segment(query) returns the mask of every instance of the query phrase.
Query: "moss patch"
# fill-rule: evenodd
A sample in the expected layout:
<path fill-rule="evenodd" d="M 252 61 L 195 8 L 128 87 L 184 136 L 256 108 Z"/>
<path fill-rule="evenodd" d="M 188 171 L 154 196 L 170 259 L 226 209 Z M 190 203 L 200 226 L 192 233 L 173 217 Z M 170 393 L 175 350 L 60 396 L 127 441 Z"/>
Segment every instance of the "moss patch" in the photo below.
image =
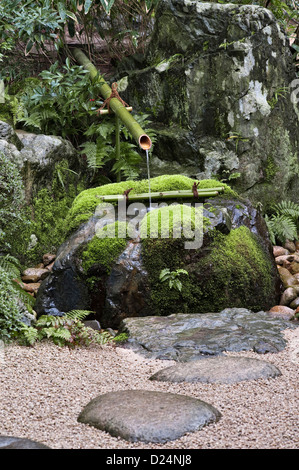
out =
<path fill-rule="evenodd" d="M 215 231 L 208 235 L 213 237 L 210 243 L 206 241 L 203 247 L 193 252 L 184 249 L 182 240 L 168 239 L 143 239 L 143 256 L 146 268 L 149 274 L 153 302 L 156 310 L 156 314 L 165 315 L 179 312 L 198 313 L 217 312 L 230 307 L 242 307 L 256 311 L 270 308 L 274 290 L 272 276 L 272 270 L 270 261 L 254 234 L 245 226 L 232 230 L 227 236 Z M 180 268 L 188 270 L 189 276 L 182 278 L 183 286 L 181 293 L 170 289 L 165 284 L 159 281 L 159 274 L 164 267 L 173 270 Z"/>
<path fill-rule="evenodd" d="M 127 189 L 132 188 L 131 194 L 139 194 L 149 191 L 148 179 L 137 181 L 128 181 L 110 184 L 99 187 L 89 189 L 82 192 L 77 196 L 68 214 L 66 222 L 69 232 L 75 230 L 82 223 L 87 220 L 93 215 L 96 208 L 100 202 L 99 196 L 121 194 Z M 194 180 L 185 176 L 179 175 L 164 175 L 151 179 L 151 192 L 191 189 L 194 182 Z M 200 180 L 200 188 L 209 188 L 221 185 L 224 189 L 223 197 L 237 197 L 237 193 L 231 189 L 227 184 L 220 183 L 216 180 L 208 180 Z"/>
<path fill-rule="evenodd" d="M 127 225 L 124 222 L 120 223 L 116 222 L 116 223 L 111 224 L 104 227 L 99 231 L 88 244 L 82 255 L 82 265 L 86 274 L 90 268 L 96 264 L 101 266 L 108 275 L 113 263 L 125 248 L 127 244 L 127 238 L 118 238 L 118 236 L 120 225 Z"/>

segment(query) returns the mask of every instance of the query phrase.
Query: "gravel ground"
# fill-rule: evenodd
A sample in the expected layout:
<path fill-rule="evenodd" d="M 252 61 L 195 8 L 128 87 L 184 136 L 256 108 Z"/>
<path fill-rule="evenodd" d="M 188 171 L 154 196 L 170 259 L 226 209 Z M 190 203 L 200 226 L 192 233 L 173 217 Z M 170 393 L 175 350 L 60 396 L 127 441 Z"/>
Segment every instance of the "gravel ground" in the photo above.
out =
<path fill-rule="evenodd" d="M 176 363 L 172 361 L 148 360 L 126 348 L 106 346 L 71 350 L 59 347 L 47 342 L 39 343 L 33 348 L 10 345 L 0 352 L 0 384 L 1 388 L 0 435 L 10 435 L 36 440 L 54 449 L 299 449 L 298 398 L 299 328 L 292 330 L 285 330 L 285 336 L 288 341 L 287 349 L 279 353 L 262 356 L 252 352 L 246 352 L 230 354 L 258 358 L 271 362 L 281 370 L 282 376 L 272 379 L 243 382 L 234 385 L 214 384 L 177 384 L 158 382 L 147 380 L 151 375 L 162 368 Z M 97 395 L 112 391 L 126 389 L 143 389 L 176 393 L 191 396 L 206 401 L 218 409 L 222 414 L 220 421 L 205 427 L 197 432 L 187 434 L 179 439 L 163 444 L 130 443 L 124 440 L 112 437 L 108 434 L 97 429 L 77 422 L 77 418 L 83 407 Z M 118 411 L 121 413 L 121 402 Z"/>

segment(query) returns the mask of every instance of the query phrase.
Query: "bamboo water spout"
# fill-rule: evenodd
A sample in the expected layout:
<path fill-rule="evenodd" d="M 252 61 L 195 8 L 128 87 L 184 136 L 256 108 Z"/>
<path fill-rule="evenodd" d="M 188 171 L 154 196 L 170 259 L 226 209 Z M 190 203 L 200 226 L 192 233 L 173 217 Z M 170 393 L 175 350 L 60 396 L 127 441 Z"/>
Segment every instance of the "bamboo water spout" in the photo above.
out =
<path fill-rule="evenodd" d="M 126 108 L 116 97 L 112 97 L 109 102 L 109 106 L 115 114 L 123 123 L 127 128 L 137 142 L 140 147 L 144 150 L 148 150 L 151 148 L 152 144 L 150 137 L 148 136 Z M 77 62 L 81 65 L 87 70 L 88 70 L 92 78 L 96 78 L 98 76 L 98 72 L 96 68 L 90 61 L 86 55 L 78 48 L 73 48 L 73 55 Z M 111 97 L 112 91 L 110 87 L 105 81 L 101 75 L 99 77 L 103 84 L 100 88 L 100 92 L 102 97 L 107 100 Z"/>

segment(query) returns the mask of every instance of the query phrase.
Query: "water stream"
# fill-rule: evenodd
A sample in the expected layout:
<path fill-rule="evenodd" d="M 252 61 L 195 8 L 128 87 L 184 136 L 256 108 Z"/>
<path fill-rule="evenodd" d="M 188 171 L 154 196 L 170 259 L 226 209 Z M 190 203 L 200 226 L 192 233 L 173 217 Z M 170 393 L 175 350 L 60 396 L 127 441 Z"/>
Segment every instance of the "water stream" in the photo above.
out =
<path fill-rule="evenodd" d="M 150 174 L 149 157 L 149 152 L 146 148 L 145 152 L 146 150 L 147 167 L 148 178 L 149 188 L 149 211 L 151 211 L 151 196 L 150 179 Z"/>

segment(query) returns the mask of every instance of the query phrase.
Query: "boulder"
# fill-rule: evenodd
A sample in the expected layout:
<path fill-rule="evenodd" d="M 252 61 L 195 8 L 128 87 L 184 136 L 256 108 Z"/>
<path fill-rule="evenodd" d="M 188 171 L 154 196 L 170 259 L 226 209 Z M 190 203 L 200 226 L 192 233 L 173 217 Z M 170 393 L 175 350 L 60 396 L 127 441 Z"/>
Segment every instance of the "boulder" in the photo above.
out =
<path fill-rule="evenodd" d="M 164 238 L 158 233 L 153 239 L 145 233 L 134 239 L 119 237 L 114 228 L 120 223 L 117 212 L 105 215 L 99 198 L 102 193 L 116 194 L 127 185 L 138 188 L 141 193 L 143 186 L 148 188 L 148 180 L 104 186 L 85 191 L 77 197 L 69 214 L 70 225 L 79 220 L 81 224 L 59 249 L 51 272 L 39 289 L 35 309 L 38 315 L 47 314 L 62 315 L 70 309 L 82 309 L 95 311 L 97 319 L 103 328 L 117 329 L 124 318 L 157 315 L 167 315 L 174 311 L 205 313 L 232 306 L 250 308 L 255 311 L 268 309 L 279 302 L 281 285 L 268 236 L 266 225 L 260 213 L 250 203 L 239 198 L 226 186 L 223 196 L 203 201 L 203 227 L 201 227 L 202 242 L 201 246 L 189 249 L 185 245 L 187 239 L 174 237 Z M 193 183 L 192 179 L 175 175 L 165 175 L 151 180 L 151 187 L 156 188 L 191 189 Z M 177 223 L 181 231 L 181 211 L 187 206 L 191 218 L 195 213 L 194 200 L 186 206 L 179 204 L 149 211 L 140 225 L 149 223 L 162 209 L 173 215 L 172 224 Z M 162 269 L 168 268 L 175 271 L 179 267 L 187 271 L 181 292 L 170 288 L 167 282 L 161 283 L 159 276 Z M 112 235 L 99 236 L 98 228 L 105 224 L 114 231 Z M 207 179 L 202 185 L 218 184 Z"/>
<path fill-rule="evenodd" d="M 297 296 L 299 292 L 297 291 L 299 290 L 294 287 L 288 287 L 283 293 L 281 297 L 280 304 L 280 305 L 284 306 L 288 306 Z"/>
<path fill-rule="evenodd" d="M 269 314 L 273 317 L 277 317 L 286 320 L 290 320 L 294 318 L 294 313 L 295 313 L 294 309 L 291 308 L 284 305 L 275 305 L 277 306 L 273 306 L 269 311 Z"/>
<path fill-rule="evenodd" d="M 2 152 L 17 165 L 22 172 L 24 181 L 26 202 L 30 202 L 32 196 L 36 194 L 38 190 L 45 187 L 50 188 L 55 165 L 59 162 L 64 159 L 68 160 L 70 169 L 77 170 L 80 168 L 80 161 L 78 158 L 78 153 L 69 141 L 59 136 L 49 136 L 41 134 L 39 135 L 21 130 L 14 130 L 11 125 L 0 120 L 0 152 Z"/>
<path fill-rule="evenodd" d="M 131 442 L 163 443 L 180 438 L 184 434 L 197 431 L 205 426 L 218 421 L 222 414 L 211 405 L 199 399 L 172 393 L 138 390 L 121 390 L 100 395 L 89 402 L 83 409 L 78 418 L 79 422 L 93 426 L 114 436 L 119 437 Z"/>
<path fill-rule="evenodd" d="M 174 172 L 198 178 L 211 178 L 213 174 L 230 181 L 239 192 L 254 202 L 262 202 L 265 209 L 274 202 L 279 202 L 282 198 L 297 200 L 299 185 L 297 176 L 299 123 L 299 112 L 297 100 L 293 99 L 294 88 L 297 84 L 295 67 L 285 33 L 271 11 L 256 5 L 225 4 L 179 0 L 161 0 L 157 8 L 153 33 L 145 53 L 145 60 L 136 71 L 121 72 L 119 76 L 127 86 L 122 92 L 123 99 L 136 109 L 150 113 L 152 121 L 158 137 L 151 162 L 151 172 L 152 176 Z"/>

